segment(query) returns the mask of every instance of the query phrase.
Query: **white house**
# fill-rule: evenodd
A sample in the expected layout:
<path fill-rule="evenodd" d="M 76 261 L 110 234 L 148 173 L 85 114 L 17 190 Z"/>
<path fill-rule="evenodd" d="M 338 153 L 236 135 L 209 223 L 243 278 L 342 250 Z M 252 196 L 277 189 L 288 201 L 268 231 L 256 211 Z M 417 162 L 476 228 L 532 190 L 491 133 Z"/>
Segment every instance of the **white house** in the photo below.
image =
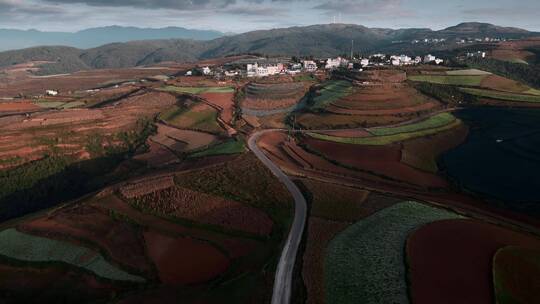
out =
<path fill-rule="evenodd" d="M 365 67 L 369 65 L 369 59 L 365 58 L 363 59 L 361 59 L 360 63 L 362 67 Z"/>
<path fill-rule="evenodd" d="M 284 65 L 281 63 L 274 65 L 260 65 L 257 63 L 253 63 L 255 64 L 247 64 L 247 76 L 250 77 L 262 77 L 279 74 L 284 71 Z"/>
<path fill-rule="evenodd" d="M 192 76 L 193 74 L 194 73 L 190 70 L 191 71 L 187 71 L 185 74 L 185 76 Z"/>
<path fill-rule="evenodd" d="M 436 57 L 430 54 L 429 54 L 425 56 L 424 59 L 424 63 L 428 63 L 433 62 L 437 59 Z"/>
<path fill-rule="evenodd" d="M 444 62 L 444 60 L 439 58 L 436 58 L 435 61 L 436 64 L 438 65 Z"/>
<path fill-rule="evenodd" d="M 211 71 L 210 67 L 206 66 L 202 68 L 202 73 L 205 75 L 210 75 L 212 71 Z"/>
<path fill-rule="evenodd" d="M 328 59 L 325 66 L 326 69 L 334 69 L 340 67 L 346 67 L 348 64 L 348 60 L 345 59 L 340 57 L 336 57 L 338 58 L 328 58 Z"/>
<path fill-rule="evenodd" d="M 313 61 L 307 61 L 307 60 L 303 62 L 303 67 L 305 71 L 309 72 L 313 72 L 317 71 L 317 64 Z"/>
<path fill-rule="evenodd" d="M 54 90 L 46 90 L 46 95 L 49 96 L 56 96 L 60 93 L 58 91 Z"/>

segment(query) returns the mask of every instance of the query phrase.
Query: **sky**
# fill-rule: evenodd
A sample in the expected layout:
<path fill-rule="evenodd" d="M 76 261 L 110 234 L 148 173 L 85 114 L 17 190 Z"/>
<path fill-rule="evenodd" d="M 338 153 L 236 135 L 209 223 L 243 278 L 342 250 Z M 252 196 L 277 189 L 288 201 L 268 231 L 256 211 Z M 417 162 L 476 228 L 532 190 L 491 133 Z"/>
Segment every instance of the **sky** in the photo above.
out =
<path fill-rule="evenodd" d="M 401 28 L 421 27 L 437 30 L 463 22 L 475 21 L 492 23 L 497 25 L 518 27 L 540 32 L 540 0 L 447 0 L 443 1 L 409 0 L 0 0 L 0 28 L 25 29 L 36 29 L 46 31 L 60 31 L 71 32 L 87 28 L 112 25 L 147 27 L 156 28 L 170 26 L 178 26 L 196 29 L 209 29 L 224 32 L 239 33 L 254 30 L 330 23 L 334 22 L 360 24 L 370 27 Z"/>

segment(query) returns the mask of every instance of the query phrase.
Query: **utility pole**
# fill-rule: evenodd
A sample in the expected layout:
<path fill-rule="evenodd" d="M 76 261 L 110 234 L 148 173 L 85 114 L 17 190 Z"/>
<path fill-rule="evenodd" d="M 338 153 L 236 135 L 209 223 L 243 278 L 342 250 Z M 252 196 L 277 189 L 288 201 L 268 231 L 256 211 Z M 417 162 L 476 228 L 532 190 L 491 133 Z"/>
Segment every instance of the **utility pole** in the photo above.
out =
<path fill-rule="evenodd" d="M 353 59 L 353 54 L 354 44 L 354 40 L 351 40 L 351 56 L 350 57 L 352 61 Z"/>

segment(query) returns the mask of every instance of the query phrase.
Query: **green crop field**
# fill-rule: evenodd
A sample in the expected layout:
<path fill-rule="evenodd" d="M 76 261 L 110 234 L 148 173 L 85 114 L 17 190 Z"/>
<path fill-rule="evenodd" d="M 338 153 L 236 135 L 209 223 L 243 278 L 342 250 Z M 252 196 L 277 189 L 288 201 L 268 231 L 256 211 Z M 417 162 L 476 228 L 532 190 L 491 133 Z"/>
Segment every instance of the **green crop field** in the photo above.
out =
<path fill-rule="evenodd" d="M 448 113 L 442 113 L 432 116 L 425 120 L 419 122 L 393 127 L 374 128 L 369 130 L 370 133 L 376 136 L 383 136 L 420 131 L 421 130 L 437 128 L 447 125 L 455 121 L 456 119 L 452 114 Z"/>
<path fill-rule="evenodd" d="M 509 101 L 522 102 L 528 102 L 535 103 L 540 102 L 540 96 L 536 95 L 528 95 L 509 93 L 482 89 L 464 88 L 460 88 L 461 91 L 465 93 L 481 97 L 490 98 L 501 100 Z M 538 91 L 533 89 L 532 93 L 537 93 Z"/>
<path fill-rule="evenodd" d="M 61 262 L 85 269 L 96 274 L 97 276 L 112 280 L 140 282 L 145 282 L 144 278 L 127 273 L 110 264 L 98 253 L 84 247 L 73 245 L 69 243 L 31 235 L 20 232 L 14 229 L 8 229 L 0 232 L 0 255 L 17 260 L 29 262 Z"/>
<path fill-rule="evenodd" d="M 313 98 L 313 104 L 310 109 L 322 109 L 326 106 L 335 101 L 341 98 L 351 94 L 353 91 L 352 85 L 350 82 L 341 80 L 331 80 L 324 83 L 322 88 L 320 91 L 320 95 Z"/>
<path fill-rule="evenodd" d="M 459 215 L 440 209 L 413 202 L 403 202 L 378 212 L 368 218 L 362 219 L 339 234 L 331 241 L 327 249 L 324 263 L 326 303 L 330 304 L 337 303 L 341 304 L 356 303 L 372 304 L 379 303 L 408 303 L 405 258 L 405 245 L 408 235 L 417 228 L 431 222 L 446 219 L 460 218 Z"/>
<path fill-rule="evenodd" d="M 63 107 L 66 103 L 65 102 L 53 101 L 37 101 L 33 103 L 43 108 L 59 108 Z"/>
<path fill-rule="evenodd" d="M 446 73 L 447 75 L 458 76 L 476 76 L 491 75 L 492 73 L 476 69 L 468 69 L 464 70 L 457 70 L 447 71 Z"/>
<path fill-rule="evenodd" d="M 366 145 L 387 145 L 393 143 L 407 140 L 420 137 L 435 134 L 444 131 L 448 130 L 457 126 L 462 123 L 457 119 L 452 122 L 446 125 L 440 127 L 429 129 L 420 130 L 412 132 L 403 133 L 399 133 L 391 135 L 382 136 L 360 137 L 357 138 L 353 137 L 340 137 L 310 132 L 307 135 L 317 139 L 341 143 L 351 144 Z"/>
<path fill-rule="evenodd" d="M 211 147 L 205 150 L 198 152 L 192 154 L 188 156 L 191 158 L 197 158 L 209 156 L 218 155 L 234 154 L 241 153 L 245 151 L 245 145 L 243 141 L 234 139 Z"/>
<path fill-rule="evenodd" d="M 62 106 L 63 109 L 70 109 L 75 108 L 82 107 L 86 105 L 84 102 L 78 101 L 74 101 L 76 102 L 70 102 L 63 105 Z"/>
<path fill-rule="evenodd" d="M 160 89 L 160 90 L 168 92 L 185 93 L 192 94 L 197 95 L 195 94 L 210 93 L 233 93 L 235 92 L 234 88 L 230 87 L 184 87 L 170 86 L 166 86 Z"/>
<path fill-rule="evenodd" d="M 487 75 L 446 75 L 448 76 L 440 75 L 414 75 L 408 77 L 409 80 L 417 82 L 426 82 L 438 84 L 451 85 L 477 86 L 480 86 L 482 81 Z"/>

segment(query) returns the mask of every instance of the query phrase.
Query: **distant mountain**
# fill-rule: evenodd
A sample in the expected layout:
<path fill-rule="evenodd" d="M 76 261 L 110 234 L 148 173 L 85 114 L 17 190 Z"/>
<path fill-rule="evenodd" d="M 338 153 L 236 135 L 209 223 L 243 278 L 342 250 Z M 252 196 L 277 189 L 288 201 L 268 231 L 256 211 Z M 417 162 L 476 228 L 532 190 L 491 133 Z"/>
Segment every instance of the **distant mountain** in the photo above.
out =
<path fill-rule="evenodd" d="M 65 32 L 43 32 L 35 30 L 22 30 L 0 29 L 0 51 L 18 49 L 46 45 L 62 45 L 85 49 L 116 42 L 125 42 L 137 40 L 162 39 L 181 39 L 210 40 L 224 36 L 221 32 L 215 31 L 187 29 L 180 27 L 169 27 L 156 29 L 150 28 L 125 27 L 117 26 L 109 26 L 107 27 L 92 28 L 73 33 Z"/>
<path fill-rule="evenodd" d="M 484 23 L 463 23 L 456 26 L 438 31 L 420 28 L 392 30 L 394 29 L 368 28 L 360 25 L 342 24 L 333 24 L 254 31 L 236 35 L 222 37 L 207 41 L 178 39 L 134 41 L 108 44 L 98 47 L 84 50 L 61 47 L 40 47 L 0 53 L 0 67 L 35 60 L 55 62 L 44 66 L 40 73 L 45 74 L 73 72 L 81 69 L 104 68 L 117 68 L 150 65 L 165 61 L 185 62 L 248 53 L 254 54 L 296 56 L 311 55 L 318 57 L 334 56 L 349 53 L 354 42 L 354 52 L 401 52 L 413 55 L 433 51 L 433 45 L 411 44 L 411 40 L 429 38 L 482 38 L 487 36 L 502 38 L 523 38 L 540 35 L 521 29 L 501 27 Z M 111 33 L 129 33 L 131 29 L 114 27 L 104 31 Z M 100 29 L 88 30 L 90 37 L 98 36 Z M 455 47 L 455 43 L 449 40 L 448 45 L 438 46 L 444 48 Z M 142 30 L 134 28 L 135 32 Z"/>

